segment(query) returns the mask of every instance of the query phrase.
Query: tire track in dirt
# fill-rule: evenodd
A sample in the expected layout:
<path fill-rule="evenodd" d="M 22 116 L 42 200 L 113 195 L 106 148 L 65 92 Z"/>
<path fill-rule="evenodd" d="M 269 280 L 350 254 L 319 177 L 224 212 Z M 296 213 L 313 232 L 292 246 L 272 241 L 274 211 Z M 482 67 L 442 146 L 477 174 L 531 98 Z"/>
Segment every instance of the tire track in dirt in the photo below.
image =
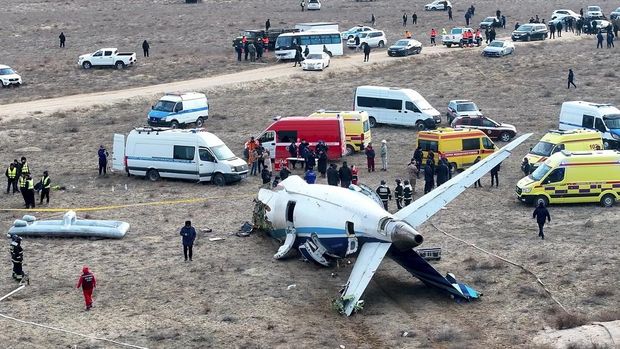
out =
<path fill-rule="evenodd" d="M 21 118 L 36 116 L 42 116 L 57 112 L 67 111 L 114 104 L 137 98 L 149 98 L 172 91 L 183 91 L 208 90 L 220 87 L 259 81 L 264 80 L 283 80 L 305 73 L 287 63 L 282 63 L 266 67 L 210 77 L 118 90 L 74 95 L 24 102 L 0 105 L 0 116 L 3 121 L 10 121 Z M 384 50 L 371 52 L 371 63 L 363 63 L 361 53 L 348 55 L 341 58 L 334 59 L 330 65 L 329 70 L 317 74 L 319 78 L 330 79 L 329 71 L 348 71 L 362 69 L 371 69 L 383 64 L 397 64 L 405 60 L 414 59 L 418 56 L 435 56 L 455 52 L 461 52 L 461 49 L 455 48 L 448 49 L 441 45 L 432 47 L 423 47 L 421 54 L 404 57 L 389 57 Z M 578 40 L 587 36 L 565 36 L 549 42 L 553 43 Z M 516 43 L 516 46 L 527 45 L 538 45 L 546 41 Z M 479 53 L 483 47 L 467 48 L 470 52 Z"/>

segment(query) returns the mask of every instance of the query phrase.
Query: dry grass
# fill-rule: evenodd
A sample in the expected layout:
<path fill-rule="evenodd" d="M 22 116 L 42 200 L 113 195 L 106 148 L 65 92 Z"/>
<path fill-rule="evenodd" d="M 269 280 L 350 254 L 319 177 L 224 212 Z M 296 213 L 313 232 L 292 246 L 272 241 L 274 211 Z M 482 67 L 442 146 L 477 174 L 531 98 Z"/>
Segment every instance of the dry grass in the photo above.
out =
<path fill-rule="evenodd" d="M 577 314 L 571 314 L 561 313 L 555 317 L 555 328 L 559 330 L 572 328 L 584 325 L 588 323 L 587 317 Z"/>

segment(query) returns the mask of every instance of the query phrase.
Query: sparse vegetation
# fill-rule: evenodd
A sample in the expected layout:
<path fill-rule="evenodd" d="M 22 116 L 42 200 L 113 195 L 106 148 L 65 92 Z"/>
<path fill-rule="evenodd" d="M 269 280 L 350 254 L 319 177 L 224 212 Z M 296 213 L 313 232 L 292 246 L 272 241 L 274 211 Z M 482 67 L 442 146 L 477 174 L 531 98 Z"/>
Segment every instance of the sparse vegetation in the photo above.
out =
<path fill-rule="evenodd" d="M 584 315 L 574 314 L 561 313 L 555 316 L 555 328 L 560 330 L 563 329 L 567 329 L 576 327 L 584 325 L 588 323 L 588 319 Z"/>

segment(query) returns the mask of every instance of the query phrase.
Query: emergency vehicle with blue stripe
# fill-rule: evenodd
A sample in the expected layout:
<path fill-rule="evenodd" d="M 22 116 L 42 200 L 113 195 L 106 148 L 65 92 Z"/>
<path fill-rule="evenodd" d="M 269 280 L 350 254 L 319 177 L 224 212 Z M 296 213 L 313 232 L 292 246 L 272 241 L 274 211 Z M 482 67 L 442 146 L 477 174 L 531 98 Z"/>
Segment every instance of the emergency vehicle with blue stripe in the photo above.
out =
<path fill-rule="evenodd" d="M 608 207 L 613 206 L 616 201 L 620 199 L 620 152 L 616 150 L 594 150 L 596 151 L 574 152 L 561 151 L 552 155 L 531 174 L 517 182 L 516 193 L 520 201 L 527 203 L 542 204 L 589 203 L 598 202 L 603 206 Z"/>

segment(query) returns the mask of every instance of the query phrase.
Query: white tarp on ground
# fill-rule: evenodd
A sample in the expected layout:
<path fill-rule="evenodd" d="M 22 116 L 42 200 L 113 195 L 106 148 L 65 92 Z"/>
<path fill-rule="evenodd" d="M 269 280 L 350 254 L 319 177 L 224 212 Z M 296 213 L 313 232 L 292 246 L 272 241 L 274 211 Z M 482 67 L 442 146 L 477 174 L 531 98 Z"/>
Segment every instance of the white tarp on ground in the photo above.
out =
<path fill-rule="evenodd" d="M 564 330 L 549 330 L 541 332 L 533 339 L 533 343 L 537 345 L 548 345 L 555 348 L 562 349 L 574 346 L 592 347 L 596 345 L 603 348 L 620 348 L 620 320 L 608 322 L 596 322 L 592 324 Z"/>

